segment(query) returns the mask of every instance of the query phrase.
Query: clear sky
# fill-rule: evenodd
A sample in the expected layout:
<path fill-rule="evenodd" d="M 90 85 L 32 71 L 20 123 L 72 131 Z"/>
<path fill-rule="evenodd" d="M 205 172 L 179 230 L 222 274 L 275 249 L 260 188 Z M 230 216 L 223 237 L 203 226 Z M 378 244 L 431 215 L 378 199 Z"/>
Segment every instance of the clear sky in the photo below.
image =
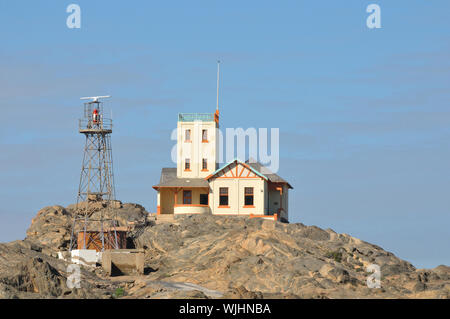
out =
<path fill-rule="evenodd" d="M 221 127 L 280 128 L 280 174 L 294 186 L 290 194 L 290 220 L 346 233 L 380 246 L 420 268 L 450 263 L 450 40 L 449 1 L 430 0 L 228 1 L 46 1 L 0 0 L 0 241 L 22 240 L 33 216 L 44 206 L 58 204 L 66 206 L 76 201 L 84 140 L 77 130 L 77 120 L 82 114 L 81 96 L 110 94 L 114 98 L 106 105 L 114 111 L 115 129 L 112 138 L 118 200 L 141 203 L 150 211 L 156 211 L 156 192 L 150 187 L 158 182 L 161 168 L 172 166 L 170 133 L 176 126 L 177 112 L 214 112 L 216 96 L 216 59 L 221 58 Z M 368 29 L 366 8 L 371 2 L 381 6 L 382 29 Z M 81 29 L 68 29 L 66 8 L 71 2 L 81 6 Z"/>

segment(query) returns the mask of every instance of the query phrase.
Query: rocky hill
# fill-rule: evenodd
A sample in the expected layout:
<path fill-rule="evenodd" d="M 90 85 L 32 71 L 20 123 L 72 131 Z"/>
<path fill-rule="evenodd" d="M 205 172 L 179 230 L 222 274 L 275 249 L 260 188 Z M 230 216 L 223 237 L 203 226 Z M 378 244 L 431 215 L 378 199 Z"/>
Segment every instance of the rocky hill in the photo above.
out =
<path fill-rule="evenodd" d="M 345 234 L 338 234 L 330 229 L 324 230 L 317 227 L 300 224 L 288 224 L 266 220 L 206 215 L 196 215 L 179 218 L 173 223 L 156 224 L 147 218 L 148 214 L 142 206 L 134 204 L 124 204 L 115 211 L 121 224 L 126 225 L 132 223 L 140 225 L 130 232 L 129 244 L 137 248 L 144 248 L 146 272 L 143 276 L 108 277 L 99 269 L 82 269 L 81 289 L 69 289 L 66 284 L 68 263 L 56 258 L 59 250 L 67 249 L 70 238 L 71 221 L 74 205 L 65 208 L 60 206 L 47 207 L 39 211 L 28 230 L 26 239 L 0 245 L 0 298 L 242 298 L 450 298 L 450 267 L 442 265 L 433 269 L 419 269 L 377 246 Z M 378 264 L 381 269 L 381 288 L 368 288 L 366 282 L 367 276 L 366 267 L 371 264 Z M 97 214 L 103 209 L 100 204 Z"/>

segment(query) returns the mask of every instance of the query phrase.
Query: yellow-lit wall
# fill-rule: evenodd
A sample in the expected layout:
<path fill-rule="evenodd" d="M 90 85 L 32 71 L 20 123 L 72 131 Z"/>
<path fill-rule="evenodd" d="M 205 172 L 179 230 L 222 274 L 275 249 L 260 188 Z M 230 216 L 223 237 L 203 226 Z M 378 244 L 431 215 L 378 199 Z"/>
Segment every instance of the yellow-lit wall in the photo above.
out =
<path fill-rule="evenodd" d="M 214 172 L 217 168 L 216 166 L 218 162 L 218 152 L 217 154 L 219 140 L 216 135 L 218 134 L 217 123 L 213 121 L 209 122 L 199 122 L 178 122 L 177 139 L 177 176 L 180 178 L 203 178 Z M 191 137 L 190 142 L 185 142 L 185 135 L 187 129 L 191 130 Z M 202 130 L 206 129 L 208 142 L 206 143 L 202 141 Z M 190 171 L 185 171 L 185 159 L 190 158 Z M 207 158 L 207 171 L 202 171 L 202 160 Z"/>
<path fill-rule="evenodd" d="M 212 196 L 213 200 L 210 204 L 211 210 L 213 214 L 249 215 L 250 214 L 263 215 L 266 210 L 266 204 L 265 195 L 268 192 L 264 192 L 266 182 L 260 178 L 217 178 L 211 180 L 210 184 L 212 191 Z M 245 187 L 253 187 L 254 191 L 254 207 L 250 208 L 244 207 L 244 195 Z M 229 207 L 219 207 L 219 199 L 220 193 L 219 189 L 222 187 L 228 187 L 228 195 Z"/>
<path fill-rule="evenodd" d="M 182 205 L 183 203 L 183 190 L 190 190 L 192 193 L 192 200 L 191 204 L 197 205 L 200 204 L 200 194 L 208 194 L 209 196 L 209 191 L 208 189 L 198 188 L 186 189 L 188 188 L 181 190 L 180 190 L 177 195 L 177 203 L 178 205 Z M 172 194 L 174 193 L 173 191 Z"/>
<path fill-rule="evenodd" d="M 162 189 L 159 191 L 160 195 L 160 210 L 161 214 L 173 214 L 174 197 L 174 193 L 172 190 L 168 189 Z"/>

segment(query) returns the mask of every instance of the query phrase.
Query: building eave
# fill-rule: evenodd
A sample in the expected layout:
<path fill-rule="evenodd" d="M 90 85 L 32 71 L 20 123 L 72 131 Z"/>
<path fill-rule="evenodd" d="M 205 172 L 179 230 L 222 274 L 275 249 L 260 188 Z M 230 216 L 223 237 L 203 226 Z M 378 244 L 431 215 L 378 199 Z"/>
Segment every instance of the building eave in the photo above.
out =
<path fill-rule="evenodd" d="M 263 179 L 267 181 L 269 180 L 266 176 L 261 173 L 249 165 L 243 162 L 236 158 L 235 159 L 228 163 L 222 167 L 218 169 L 206 177 L 205 176 L 205 180 L 209 180 L 210 179 L 226 168 L 234 163 L 238 164 L 238 163 L 244 166 Z"/>

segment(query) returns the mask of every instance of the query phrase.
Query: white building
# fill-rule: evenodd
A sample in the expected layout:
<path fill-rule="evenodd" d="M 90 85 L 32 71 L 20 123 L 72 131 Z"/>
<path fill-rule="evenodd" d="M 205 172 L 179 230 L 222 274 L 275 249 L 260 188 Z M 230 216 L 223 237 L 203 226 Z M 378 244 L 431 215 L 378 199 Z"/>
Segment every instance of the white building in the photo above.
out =
<path fill-rule="evenodd" d="M 152 187 L 157 191 L 157 214 L 171 214 L 176 215 L 209 213 L 219 215 L 243 215 L 284 221 L 288 222 L 288 190 L 293 188 L 289 183 L 274 173 L 269 173 L 266 167 L 263 171 L 260 163 L 242 162 L 237 159 L 218 169 L 218 159 L 219 141 L 218 137 L 219 119 L 219 112 L 212 114 L 179 114 L 178 120 L 177 149 L 177 168 L 162 168 L 160 183 Z"/>

